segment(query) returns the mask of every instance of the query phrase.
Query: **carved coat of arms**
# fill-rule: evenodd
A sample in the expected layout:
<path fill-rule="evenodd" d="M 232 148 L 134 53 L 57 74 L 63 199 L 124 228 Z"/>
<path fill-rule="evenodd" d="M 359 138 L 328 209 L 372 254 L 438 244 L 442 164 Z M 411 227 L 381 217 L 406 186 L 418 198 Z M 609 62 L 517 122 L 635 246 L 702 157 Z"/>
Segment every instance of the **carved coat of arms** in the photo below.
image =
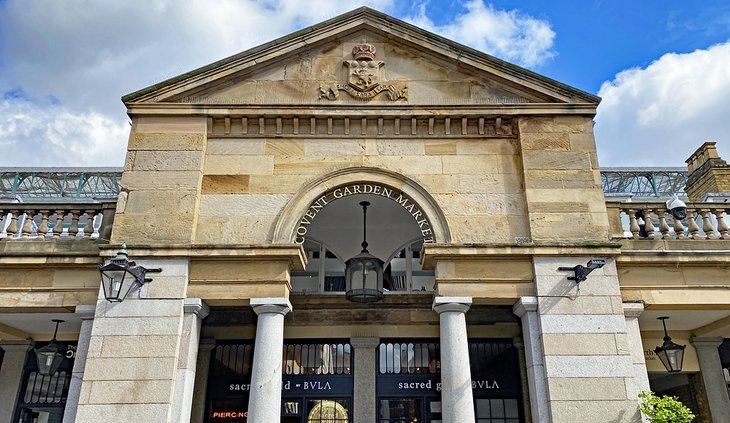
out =
<path fill-rule="evenodd" d="M 342 64 L 348 68 L 348 82 L 326 86 L 319 86 L 320 98 L 335 100 L 339 97 L 339 90 L 345 91 L 355 98 L 364 99 L 371 99 L 384 91 L 390 100 L 407 99 L 407 87 L 398 87 L 386 84 L 382 75 L 382 69 L 385 65 L 384 61 L 375 60 L 376 50 L 374 46 L 366 43 L 355 45 L 352 52 L 354 60 L 345 60 Z"/>

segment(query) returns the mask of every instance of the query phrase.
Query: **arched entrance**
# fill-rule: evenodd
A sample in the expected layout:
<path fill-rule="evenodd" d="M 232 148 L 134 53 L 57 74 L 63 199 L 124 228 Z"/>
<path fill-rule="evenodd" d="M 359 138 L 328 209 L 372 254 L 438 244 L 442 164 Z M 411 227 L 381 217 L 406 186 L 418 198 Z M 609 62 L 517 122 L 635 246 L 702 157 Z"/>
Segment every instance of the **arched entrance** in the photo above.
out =
<path fill-rule="evenodd" d="M 363 234 L 363 223 L 360 202 L 369 201 L 367 234 L 368 250 L 385 263 L 384 286 L 386 292 L 398 292 L 402 293 L 432 291 L 434 281 L 433 272 L 422 270 L 419 258 L 424 244 L 433 243 L 435 239 L 432 222 L 422 206 L 400 189 L 378 182 L 353 182 L 336 186 L 324 192 L 308 205 L 295 230 L 295 242 L 303 244 L 308 260 L 306 271 L 292 273 L 292 293 L 332 293 L 345 291 L 345 261 L 360 253 Z"/>

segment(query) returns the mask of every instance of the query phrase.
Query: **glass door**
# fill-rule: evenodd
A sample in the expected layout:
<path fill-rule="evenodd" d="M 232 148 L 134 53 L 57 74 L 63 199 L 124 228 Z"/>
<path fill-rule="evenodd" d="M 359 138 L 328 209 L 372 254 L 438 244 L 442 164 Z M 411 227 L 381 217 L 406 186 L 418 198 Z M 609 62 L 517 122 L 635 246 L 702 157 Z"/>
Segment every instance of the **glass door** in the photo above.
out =
<path fill-rule="evenodd" d="M 302 398 L 292 399 L 283 399 L 281 423 L 350 423 L 350 399 L 340 398 Z"/>
<path fill-rule="evenodd" d="M 379 402 L 380 409 L 380 413 L 379 423 L 418 423 L 425 422 L 424 417 L 423 402 L 423 398 L 395 398 L 385 399 L 381 398 Z"/>

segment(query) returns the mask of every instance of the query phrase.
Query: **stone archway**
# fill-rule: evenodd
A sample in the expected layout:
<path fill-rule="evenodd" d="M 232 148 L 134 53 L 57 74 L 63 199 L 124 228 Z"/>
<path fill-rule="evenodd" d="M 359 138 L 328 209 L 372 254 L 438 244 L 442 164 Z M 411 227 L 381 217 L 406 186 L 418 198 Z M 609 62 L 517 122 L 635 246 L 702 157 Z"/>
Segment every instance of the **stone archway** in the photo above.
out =
<path fill-rule="evenodd" d="M 435 243 L 451 243 L 451 236 L 445 217 L 433 197 L 416 182 L 400 174 L 390 171 L 376 168 L 359 167 L 338 170 L 309 183 L 296 195 L 291 199 L 282 212 L 274 228 L 273 243 L 289 243 L 301 241 L 302 226 L 309 219 L 314 218 L 318 210 L 326 206 L 328 199 L 334 199 L 353 194 L 369 194 L 378 195 L 398 203 L 412 215 L 416 223 L 422 228 L 424 237 Z"/>

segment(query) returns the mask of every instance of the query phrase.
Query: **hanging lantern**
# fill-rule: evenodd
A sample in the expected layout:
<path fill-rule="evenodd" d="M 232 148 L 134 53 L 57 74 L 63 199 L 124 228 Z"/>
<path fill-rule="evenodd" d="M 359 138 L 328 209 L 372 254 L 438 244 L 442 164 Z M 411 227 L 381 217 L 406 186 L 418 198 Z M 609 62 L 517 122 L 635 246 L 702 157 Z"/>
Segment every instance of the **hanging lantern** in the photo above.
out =
<path fill-rule="evenodd" d="M 671 341 L 671 337 L 668 336 L 665 321 L 668 317 L 664 317 L 659 317 L 658 320 L 661 320 L 663 325 L 665 335 L 663 339 L 664 341 L 662 345 L 655 348 L 654 352 L 657 355 L 664 366 L 669 373 L 680 372 L 682 369 L 684 351 L 687 345 L 680 345 Z"/>
<path fill-rule="evenodd" d="M 55 374 L 65 357 L 66 349 L 64 345 L 58 342 L 56 338 L 59 325 L 65 321 L 55 319 L 51 321 L 56 322 L 56 325 L 53 338 L 49 344 L 41 348 L 35 350 L 38 368 L 38 372 L 42 375 L 50 375 Z"/>
<path fill-rule="evenodd" d="M 383 296 L 383 270 L 384 264 L 382 260 L 370 254 L 367 248 L 368 244 L 366 240 L 367 231 L 366 226 L 367 219 L 366 215 L 369 202 L 365 201 L 358 203 L 363 209 L 363 218 L 364 226 L 363 233 L 362 252 L 346 261 L 345 279 L 346 285 L 346 297 L 349 301 L 363 303 L 370 303 L 382 300 Z"/>

